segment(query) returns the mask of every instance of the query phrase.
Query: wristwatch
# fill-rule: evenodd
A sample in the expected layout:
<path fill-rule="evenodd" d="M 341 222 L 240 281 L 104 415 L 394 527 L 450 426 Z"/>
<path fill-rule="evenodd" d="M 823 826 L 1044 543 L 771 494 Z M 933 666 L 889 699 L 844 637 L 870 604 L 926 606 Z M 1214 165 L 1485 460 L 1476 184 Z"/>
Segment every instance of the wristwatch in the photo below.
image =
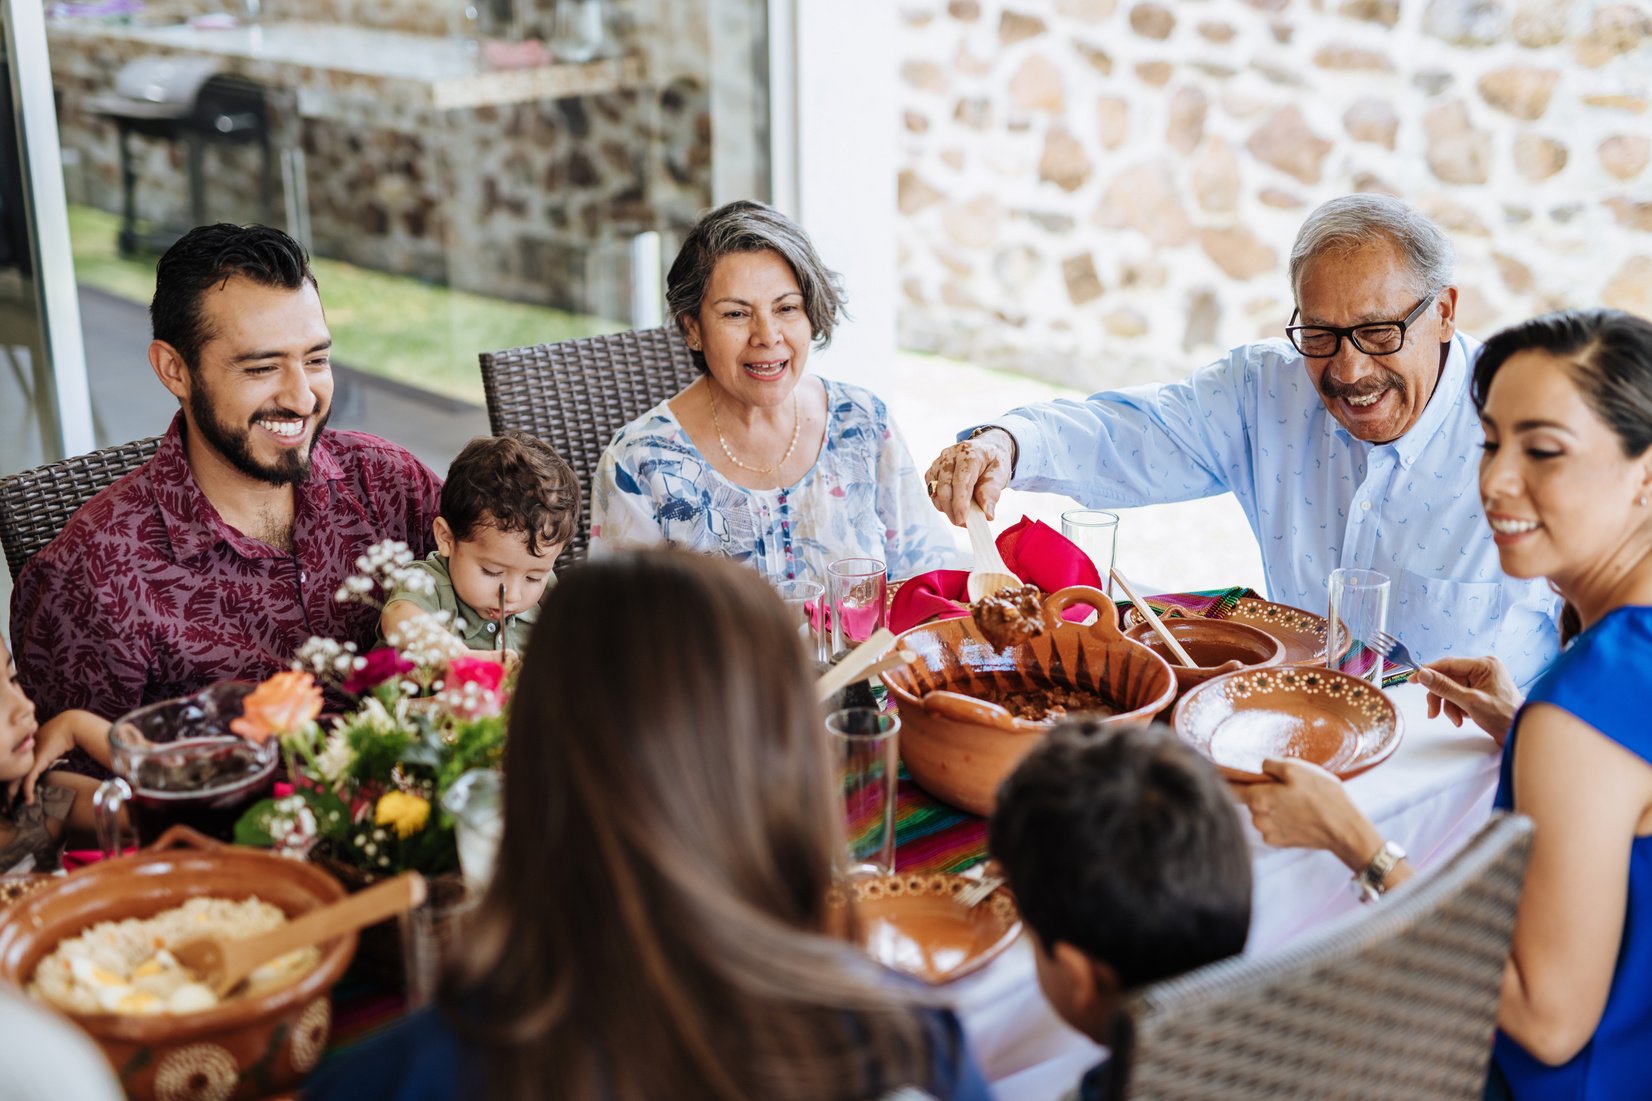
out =
<path fill-rule="evenodd" d="M 1001 431 L 1011 440 L 1011 476 L 1013 476 L 1018 458 L 1018 444 L 1012 432 L 1002 426 L 993 424 L 988 424 L 976 428 L 966 436 L 964 442 L 967 442 L 992 431 Z"/>
<path fill-rule="evenodd" d="M 1408 856 L 1403 848 L 1392 841 L 1386 841 L 1367 865 L 1352 878 L 1351 889 L 1360 902 L 1369 903 L 1375 901 L 1386 892 L 1386 880 L 1393 868 Z"/>

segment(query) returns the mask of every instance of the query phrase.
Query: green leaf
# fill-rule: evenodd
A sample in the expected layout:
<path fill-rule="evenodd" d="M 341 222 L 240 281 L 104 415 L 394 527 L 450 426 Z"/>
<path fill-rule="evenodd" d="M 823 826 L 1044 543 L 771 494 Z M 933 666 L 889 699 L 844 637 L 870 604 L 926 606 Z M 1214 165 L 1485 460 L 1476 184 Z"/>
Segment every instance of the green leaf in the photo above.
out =
<path fill-rule="evenodd" d="M 251 806 L 236 823 L 233 836 L 235 843 L 251 847 L 266 848 L 274 847 L 274 840 L 269 827 L 272 820 L 277 816 L 274 799 L 263 799 Z"/>

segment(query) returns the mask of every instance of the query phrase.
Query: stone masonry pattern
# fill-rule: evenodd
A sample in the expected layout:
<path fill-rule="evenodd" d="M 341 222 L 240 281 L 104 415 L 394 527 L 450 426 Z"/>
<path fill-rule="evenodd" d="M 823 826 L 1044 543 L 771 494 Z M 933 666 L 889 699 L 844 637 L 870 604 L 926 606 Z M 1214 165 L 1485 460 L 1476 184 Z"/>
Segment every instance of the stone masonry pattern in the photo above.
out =
<path fill-rule="evenodd" d="M 1122 385 L 1179 377 L 1236 343 L 1280 334 L 1294 306 L 1285 267 L 1299 221 L 1320 201 L 1355 190 L 1395 193 L 1438 219 L 1457 245 L 1461 324 L 1476 336 L 1551 308 L 1606 304 L 1652 316 L 1652 3 L 1628 0 L 901 0 L 900 343 L 1084 386 Z"/>

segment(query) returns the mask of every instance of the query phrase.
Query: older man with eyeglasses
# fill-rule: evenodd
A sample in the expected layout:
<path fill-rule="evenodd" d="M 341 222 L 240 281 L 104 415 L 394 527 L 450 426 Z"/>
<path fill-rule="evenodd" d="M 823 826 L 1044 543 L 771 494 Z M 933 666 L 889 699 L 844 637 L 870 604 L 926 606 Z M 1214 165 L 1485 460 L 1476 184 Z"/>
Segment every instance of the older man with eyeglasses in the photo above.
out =
<path fill-rule="evenodd" d="M 1297 235 L 1288 266 L 1297 307 L 1283 339 L 1243 345 L 1181 382 L 1101 392 L 1081 402 L 1064 400 L 1023 407 L 964 433 L 934 461 L 926 476 L 935 506 L 960 525 L 972 499 L 990 515 L 1004 488 L 1064 493 L 1093 508 L 1134 507 L 1234 492 L 1260 544 L 1269 599 L 1318 612 L 1326 606 L 1328 574 L 1339 566 L 1377 569 L 1393 579 L 1392 630 L 1421 661 L 1496 653 L 1522 686 L 1534 679 L 1558 649 L 1558 599 L 1543 583 L 1510 579 L 1502 573 L 1477 490 L 1475 473 L 1483 437 L 1467 385 L 1479 342 L 1457 331 L 1452 244 L 1434 223 L 1395 198 L 1364 194 L 1333 199 L 1312 212 Z"/>

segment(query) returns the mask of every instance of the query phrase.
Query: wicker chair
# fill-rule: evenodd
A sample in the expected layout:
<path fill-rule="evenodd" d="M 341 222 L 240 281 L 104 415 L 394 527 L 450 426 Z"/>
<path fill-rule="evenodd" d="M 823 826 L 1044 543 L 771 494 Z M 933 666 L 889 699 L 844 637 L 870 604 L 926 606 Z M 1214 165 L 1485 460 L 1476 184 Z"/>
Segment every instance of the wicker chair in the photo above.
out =
<path fill-rule="evenodd" d="M 92 497 L 151 458 L 160 442 L 160 437 L 149 437 L 24 471 L 0 480 L 0 540 L 13 581 L 18 578 L 25 564 L 60 532 L 75 512 Z"/>
<path fill-rule="evenodd" d="M 1501 985 L 1530 846 L 1531 822 L 1519 816 L 1497 815 L 1444 867 L 1416 879 L 1366 911 L 1349 915 L 1297 947 L 1260 958 L 1234 958 L 1149 987 L 1131 1000 L 1136 1033 L 1128 1097 L 1156 1101 L 1287 1101 L 1291 1099 L 1461 1099 L 1476 1101 L 1482 1096 Z"/>
<path fill-rule="evenodd" d="M 665 398 L 672 397 L 700 375 L 678 331 L 667 327 L 482 353 L 479 358 L 492 431 L 520 429 L 548 442 L 572 465 L 580 480 L 582 501 L 578 529 L 556 564 L 558 569 L 584 558 L 589 544 L 592 477 L 601 455 L 619 429 Z"/>

